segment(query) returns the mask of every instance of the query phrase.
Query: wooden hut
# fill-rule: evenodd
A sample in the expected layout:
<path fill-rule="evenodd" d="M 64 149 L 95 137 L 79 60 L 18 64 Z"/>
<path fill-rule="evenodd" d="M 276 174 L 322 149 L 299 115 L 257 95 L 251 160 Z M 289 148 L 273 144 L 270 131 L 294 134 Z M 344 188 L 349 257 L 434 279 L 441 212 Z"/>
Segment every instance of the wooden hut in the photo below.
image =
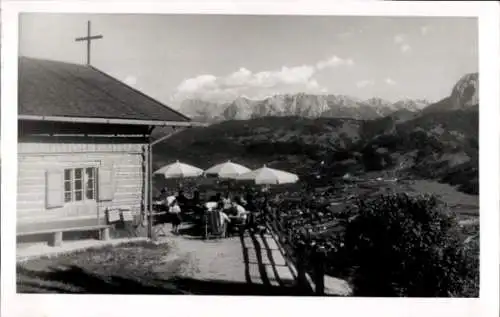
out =
<path fill-rule="evenodd" d="M 91 66 L 19 57 L 18 150 L 17 231 L 18 240 L 28 236 L 43 236 L 54 245 L 60 245 L 64 234 L 72 232 L 98 232 L 103 240 L 119 234 L 126 220 L 133 220 L 135 233 L 141 235 L 146 233 L 146 216 L 149 203 L 151 133 L 155 127 L 188 127 L 196 124 L 187 117 L 97 69 Z"/>

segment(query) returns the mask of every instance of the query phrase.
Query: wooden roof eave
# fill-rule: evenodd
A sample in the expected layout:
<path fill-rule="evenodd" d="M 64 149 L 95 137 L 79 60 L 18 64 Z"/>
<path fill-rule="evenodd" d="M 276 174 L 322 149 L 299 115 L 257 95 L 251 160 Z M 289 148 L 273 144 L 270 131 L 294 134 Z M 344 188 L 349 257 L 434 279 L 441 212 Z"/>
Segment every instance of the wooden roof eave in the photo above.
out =
<path fill-rule="evenodd" d="M 19 115 L 18 120 L 37 121 L 62 122 L 73 123 L 82 123 L 105 124 L 137 125 L 151 126 L 158 127 L 205 127 L 209 125 L 207 123 L 188 121 L 170 121 L 152 120 L 130 119 L 97 118 L 87 117 L 77 117 L 55 116 L 48 116 L 26 115 Z"/>

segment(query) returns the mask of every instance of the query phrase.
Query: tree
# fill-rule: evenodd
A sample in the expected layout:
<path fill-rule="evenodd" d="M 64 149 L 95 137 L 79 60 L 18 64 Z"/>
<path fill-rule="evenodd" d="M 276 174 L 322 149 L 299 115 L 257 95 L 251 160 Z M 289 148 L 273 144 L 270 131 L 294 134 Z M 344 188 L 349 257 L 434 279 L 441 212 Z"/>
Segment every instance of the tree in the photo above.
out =
<path fill-rule="evenodd" d="M 412 197 L 407 194 L 391 194 L 368 201 L 357 202 L 358 215 L 346 225 L 343 255 L 352 271 L 352 282 L 357 296 L 406 296 L 429 297 L 467 296 L 477 296 L 478 291 L 477 280 L 479 271 L 477 258 L 471 258 L 471 249 L 465 249 L 455 216 L 433 196 L 424 196 Z"/>

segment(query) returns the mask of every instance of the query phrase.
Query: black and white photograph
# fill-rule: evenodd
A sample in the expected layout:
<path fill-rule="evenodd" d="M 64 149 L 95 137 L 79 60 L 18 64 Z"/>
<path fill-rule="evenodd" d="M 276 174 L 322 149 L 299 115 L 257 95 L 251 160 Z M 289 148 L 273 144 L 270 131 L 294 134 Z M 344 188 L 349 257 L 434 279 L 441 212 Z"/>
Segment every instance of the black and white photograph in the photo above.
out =
<path fill-rule="evenodd" d="M 21 12 L 18 17 L 17 75 L 17 159 L 15 229 L 15 285 L 17 294 L 175 295 L 418 298 L 478 298 L 480 294 L 480 239 L 480 214 L 499 211 L 480 208 L 479 164 L 480 70 L 480 25 L 478 16 L 441 16 L 250 14 Z"/>

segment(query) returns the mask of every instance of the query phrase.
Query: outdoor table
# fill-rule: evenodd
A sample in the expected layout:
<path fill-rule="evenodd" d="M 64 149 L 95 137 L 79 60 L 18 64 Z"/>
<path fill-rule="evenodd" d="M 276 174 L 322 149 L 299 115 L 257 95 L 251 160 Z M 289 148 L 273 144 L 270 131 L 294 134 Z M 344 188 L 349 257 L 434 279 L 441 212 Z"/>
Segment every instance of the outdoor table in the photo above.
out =
<path fill-rule="evenodd" d="M 229 224 L 230 231 L 234 229 L 235 228 L 239 228 L 239 230 L 240 230 L 246 226 L 248 221 L 248 214 L 247 217 L 245 220 L 241 217 L 235 216 L 236 215 L 232 215 L 227 217 L 232 221 Z"/>

